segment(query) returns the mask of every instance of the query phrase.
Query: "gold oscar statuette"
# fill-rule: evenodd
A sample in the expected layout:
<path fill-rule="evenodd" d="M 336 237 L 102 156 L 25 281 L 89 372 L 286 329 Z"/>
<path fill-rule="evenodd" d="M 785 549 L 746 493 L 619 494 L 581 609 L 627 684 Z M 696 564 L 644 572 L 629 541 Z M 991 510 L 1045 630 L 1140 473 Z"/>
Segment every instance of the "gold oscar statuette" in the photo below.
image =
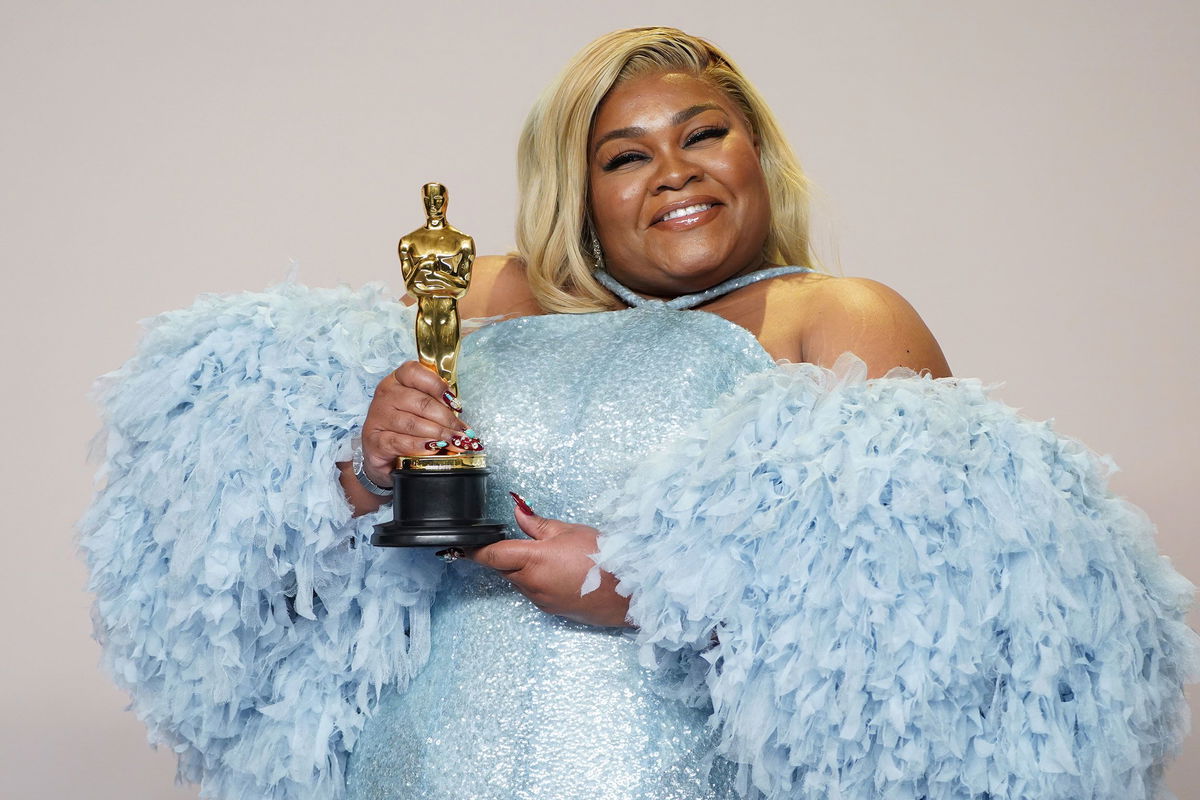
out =
<path fill-rule="evenodd" d="M 393 474 L 393 521 L 377 525 L 371 541 L 376 546 L 401 546 L 476 547 L 504 539 L 503 524 L 483 517 L 487 475 L 486 460 L 483 453 L 454 453 L 444 450 L 427 455 L 398 457 Z M 440 376 L 457 396 L 457 362 L 460 349 L 460 330 L 457 303 L 468 291 L 475 250 L 473 238 L 451 226 L 445 217 L 449 194 L 441 183 L 427 183 L 422 189 L 427 223 L 401 238 L 398 248 L 402 272 L 409 294 L 416 298 L 415 344 L 420 362 Z"/>

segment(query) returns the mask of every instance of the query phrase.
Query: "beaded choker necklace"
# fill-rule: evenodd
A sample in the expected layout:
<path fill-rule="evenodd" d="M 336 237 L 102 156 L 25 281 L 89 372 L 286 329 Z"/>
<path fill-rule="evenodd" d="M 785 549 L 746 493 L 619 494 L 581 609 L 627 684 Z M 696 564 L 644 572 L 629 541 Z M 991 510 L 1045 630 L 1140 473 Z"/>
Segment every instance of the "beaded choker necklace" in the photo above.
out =
<path fill-rule="evenodd" d="M 727 280 L 717 285 L 700 292 L 680 296 L 667 301 L 647 299 L 639 296 L 619 282 L 605 270 L 598 270 L 593 273 L 594 277 L 629 307 L 652 307 L 659 306 L 676 310 L 689 309 L 754 283 L 782 275 L 814 271 L 811 267 L 789 266 L 779 266 L 753 272 Z"/>

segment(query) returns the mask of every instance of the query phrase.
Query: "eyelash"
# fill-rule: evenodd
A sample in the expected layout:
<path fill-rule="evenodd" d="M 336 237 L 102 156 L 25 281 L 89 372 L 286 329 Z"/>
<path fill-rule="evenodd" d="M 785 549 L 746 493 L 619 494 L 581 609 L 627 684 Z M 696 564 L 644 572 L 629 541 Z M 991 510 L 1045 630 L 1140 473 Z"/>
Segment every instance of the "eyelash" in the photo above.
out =
<path fill-rule="evenodd" d="M 696 131 L 689 135 L 683 146 L 688 146 L 710 138 L 723 138 L 729 131 L 729 127 L 711 126 Z M 644 158 L 643 154 L 636 152 L 629 151 L 617 155 L 605 163 L 602 168 L 605 172 L 614 170 L 626 164 Z"/>

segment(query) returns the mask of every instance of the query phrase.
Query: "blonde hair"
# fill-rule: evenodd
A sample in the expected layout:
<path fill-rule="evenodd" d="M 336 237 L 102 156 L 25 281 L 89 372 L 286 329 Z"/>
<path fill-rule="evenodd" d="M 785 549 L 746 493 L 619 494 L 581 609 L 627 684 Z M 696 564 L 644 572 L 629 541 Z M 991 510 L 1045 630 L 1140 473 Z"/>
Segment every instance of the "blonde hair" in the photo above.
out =
<path fill-rule="evenodd" d="M 596 109 L 614 86 L 632 78 L 664 71 L 679 71 L 697 76 L 726 93 L 744 115 L 759 143 L 761 163 L 768 190 L 772 215 L 763 256 L 771 263 L 812 266 L 808 213 L 809 183 L 764 100 L 727 55 L 710 43 L 673 28 L 651 27 L 616 31 L 593 41 L 574 57 L 537 99 L 527 118 L 518 145 L 519 208 L 516 233 L 517 252 L 526 264 L 529 284 L 538 304 L 550 312 L 586 312 L 614 308 L 619 303 L 592 275 L 594 263 L 589 244 L 587 146 Z"/>

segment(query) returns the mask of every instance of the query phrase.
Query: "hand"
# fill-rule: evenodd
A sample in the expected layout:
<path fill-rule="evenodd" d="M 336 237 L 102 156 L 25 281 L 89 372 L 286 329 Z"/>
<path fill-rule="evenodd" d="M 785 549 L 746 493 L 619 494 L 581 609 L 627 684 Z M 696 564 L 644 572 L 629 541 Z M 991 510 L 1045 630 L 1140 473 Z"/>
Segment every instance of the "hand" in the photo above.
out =
<path fill-rule="evenodd" d="M 597 540 L 599 533 L 595 528 L 541 517 L 522 509 L 524 500 L 520 500 L 515 514 L 518 525 L 533 540 L 509 539 L 466 552 L 467 558 L 495 569 L 542 611 L 586 624 L 598 626 L 629 626 L 626 617 L 630 599 L 616 593 L 616 578 L 610 573 L 601 571 L 601 582 L 598 588 L 581 597 L 580 590 L 588 571 L 596 565 L 589 556 L 598 551 Z"/>
<path fill-rule="evenodd" d="M 379 486 L 391 485 L 391 473 L 397 457 L 428 455 L 443 448 L 455 453 L 482 450 L 482 443 L 459 417 L 457 412 L 461 407 L 445 382 L 434 372 L 417 361 L 407 361 L 383 379 L 377 386 L 362 429 L 362 441 L 365 473 Z"/>

